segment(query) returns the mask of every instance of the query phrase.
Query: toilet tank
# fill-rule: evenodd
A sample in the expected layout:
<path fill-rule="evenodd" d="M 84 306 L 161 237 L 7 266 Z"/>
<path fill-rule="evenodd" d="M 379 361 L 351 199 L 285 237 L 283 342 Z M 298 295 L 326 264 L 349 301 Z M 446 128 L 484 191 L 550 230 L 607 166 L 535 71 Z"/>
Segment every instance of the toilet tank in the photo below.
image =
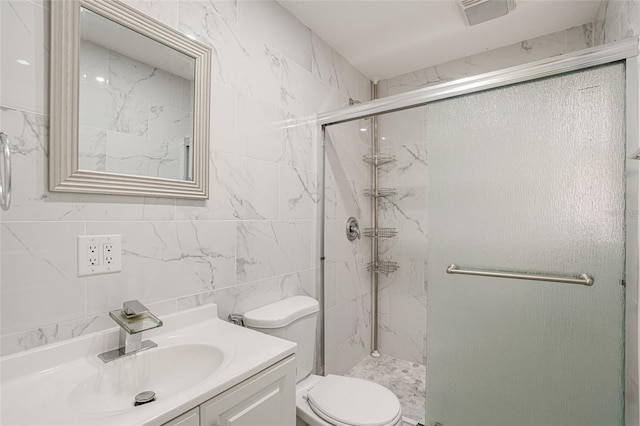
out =
<path fill-rule="evenodd" d="M 310 375 L 314 365 L 317 319 L 319 304 L 315 299 L 307 296 L 294 296 L 244 313 L 244 324 L 249 328 L 297 343 L 296 356 L 296 384 Z"/>

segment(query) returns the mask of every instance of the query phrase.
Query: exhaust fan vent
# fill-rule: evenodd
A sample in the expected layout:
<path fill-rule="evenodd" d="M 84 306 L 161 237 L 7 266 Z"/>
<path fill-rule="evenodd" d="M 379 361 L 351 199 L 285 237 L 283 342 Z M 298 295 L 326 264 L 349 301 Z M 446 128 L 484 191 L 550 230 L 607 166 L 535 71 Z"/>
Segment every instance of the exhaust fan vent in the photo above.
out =
<path fill-rule="evenodd" d="M 462 8 L 466 22 L 470 26 L 476 25 L 508 14 L 510 12 L 515 9 L 515 0 L 458 0 Z"/>

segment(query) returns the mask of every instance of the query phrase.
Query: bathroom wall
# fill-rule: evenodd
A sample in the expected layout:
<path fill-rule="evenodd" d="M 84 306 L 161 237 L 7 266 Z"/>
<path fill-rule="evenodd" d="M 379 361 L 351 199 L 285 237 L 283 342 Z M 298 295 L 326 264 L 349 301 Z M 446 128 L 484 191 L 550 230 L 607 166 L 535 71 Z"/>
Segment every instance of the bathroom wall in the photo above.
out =
<path fill-rule="evenodd" d="M 426 333 L 426 276 L 428 240 L 427 235 L 427 154 L 425 136 L 425 108 L 421 107 L 379 116 L 378 123 L 380 152 L 395 155 L 396 161 L 382 166 L 379 173 L 381 186 L 396 189 L 396 195 L 381 199 L 379 211 L 379 223 L 381 227 L 395 228 L 398 233 L 394 238 L 380 239 L 381 258 L 398 262 L 399 268 L 396 272 L 387 275 L 379 274 L 379 306 L 378 329 L 379 349 L 381 353 L 424 365 L 424 357 Z"/>
<path fill-rule="evenodd" d="M 47 190 L 49 25 L 49 1 L 0 1 L 0 46 L 2 50 L 0 89 L 0 128 L 11 137 L 13 160 L 13 199 L 11 209 L 0 216 L 1 306 L 1 354 L 6 354 L 112 327 L 107 311 L 120 307 L 124 300 L 139 299 L 160 316 L 206 303 L 217 302 L 222 319 L 230 312 L 240 312 L 296 294 L 315 295 L 317 271 L 317 157 L 315 113 L 348 105 L 348 98 L 369 99 L 369 81 L 318 37 L 273 1 L 127 1 L 133 6 L 168 25 L 212 47 L 210 198 L 206 201 L 190 201 L 155 198 L 52 193 Z M 81 278 L 77 276 L 76 236 L 87 234 L 122 234 L 122 273 Z M 351 181 L 335 179 L 336 194 Z M 26 60 L 30 65 L 20 65 L 16 59 Z M 354 154 L 362 145 L 354 143 Z"/>
<path fill-rule="evenodd" d="M 383 167 L 381 171 L 381 186 L 397 188 L 397 196 L 382 200 L 380 212 L 380 226 L 395 227 L 399 232 L 398 236 L 380 245 L 383 256 L 398 262 L 401 269 L 387 277 L 381 274 L 379 301 L 379 348 L 382 353 L 416 362 L 424 363 L 426 310 L 426 247 L 428 239 L 426 233 L 427 156 L 425 138 L 426 132 L 423 107 L 379 116 L 380 151 L 396 155 L 397 162 Z M 640 33 L 640 21 L 638 1 L 603 1 L 593 22 L 529 40 L 380 81 L 378 93 L 382 97 L 488 72 L 616 41 Z"/>
<path fill-rule="evenodd" d="M 363 237 L 350 242 L 346 236 L 346 219 L 353 216 L 358 219 L 361 232 L 371 227 L 371 200 L 364 192 L 371 187 L 370 167 L 363 158 L 371 153 L 371 120 L 364 119 L 330 126 L 326 128 L 326 144 L 325 251 L 325 310 L 326 314 L 325 357 L 325 372 L 333 374 L 344 374 L 371 352 L 371 275 L 367 270 L 367 265 L 371 258 L 371 239 Z"/>
<path fill-rule="evenodd" d="M 185 179 L 185 140 L 189 146 L 193 138 L 193 80 L 188 80 L 172 73 L 85 40 L 80 40 L 80 51 L 79 137 L 81 141 L 78 154 L 78 169 L 136 175 L 151 176 L 180 180 Z"/>

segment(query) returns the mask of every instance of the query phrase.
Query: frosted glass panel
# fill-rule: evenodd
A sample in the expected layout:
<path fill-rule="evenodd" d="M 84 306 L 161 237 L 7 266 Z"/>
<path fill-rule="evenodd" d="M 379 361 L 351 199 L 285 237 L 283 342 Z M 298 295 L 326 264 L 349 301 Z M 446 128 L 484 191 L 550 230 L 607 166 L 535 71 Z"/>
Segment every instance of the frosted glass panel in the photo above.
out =
<path fill-rule="evenodd" d="M 622 425 L 623 404 L 624 200 L 624 65 L 615 64 L 428 104 L 426 112 L 426 134 L 429 167 L 428 214 L 429 251 L 427 281 L 427 425 L 439 422 L 444 426 L 518 425 Z M 589 273 L 596 279 L 593 287 L 578 285 L 445 274 L 446 266 L 453 263 L 469 269 L 500 270 L 567 276 Z"/>

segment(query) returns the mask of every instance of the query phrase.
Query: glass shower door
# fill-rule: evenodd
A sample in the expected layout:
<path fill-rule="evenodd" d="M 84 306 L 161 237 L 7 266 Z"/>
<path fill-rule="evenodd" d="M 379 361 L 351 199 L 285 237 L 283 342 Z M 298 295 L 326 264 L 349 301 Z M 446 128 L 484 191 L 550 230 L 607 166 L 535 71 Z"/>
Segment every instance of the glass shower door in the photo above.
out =
<path fill-rule="evenodd" d="M 624 114 L 625 96 L 624 65 L 618 63 L 427 104 L 426 119 L 429 176 L 428 221 L 429 249 L 427 280 L 427 425 L 460 426 L 621 425 L 623 421 L 624 287 L 624 225 L 625 151 Z M 498 271 L 572 277 L 585 273 L 595 277 L 594 286 L 448 274 L 445 269 L 452 263 L 463 269 Z"/>

